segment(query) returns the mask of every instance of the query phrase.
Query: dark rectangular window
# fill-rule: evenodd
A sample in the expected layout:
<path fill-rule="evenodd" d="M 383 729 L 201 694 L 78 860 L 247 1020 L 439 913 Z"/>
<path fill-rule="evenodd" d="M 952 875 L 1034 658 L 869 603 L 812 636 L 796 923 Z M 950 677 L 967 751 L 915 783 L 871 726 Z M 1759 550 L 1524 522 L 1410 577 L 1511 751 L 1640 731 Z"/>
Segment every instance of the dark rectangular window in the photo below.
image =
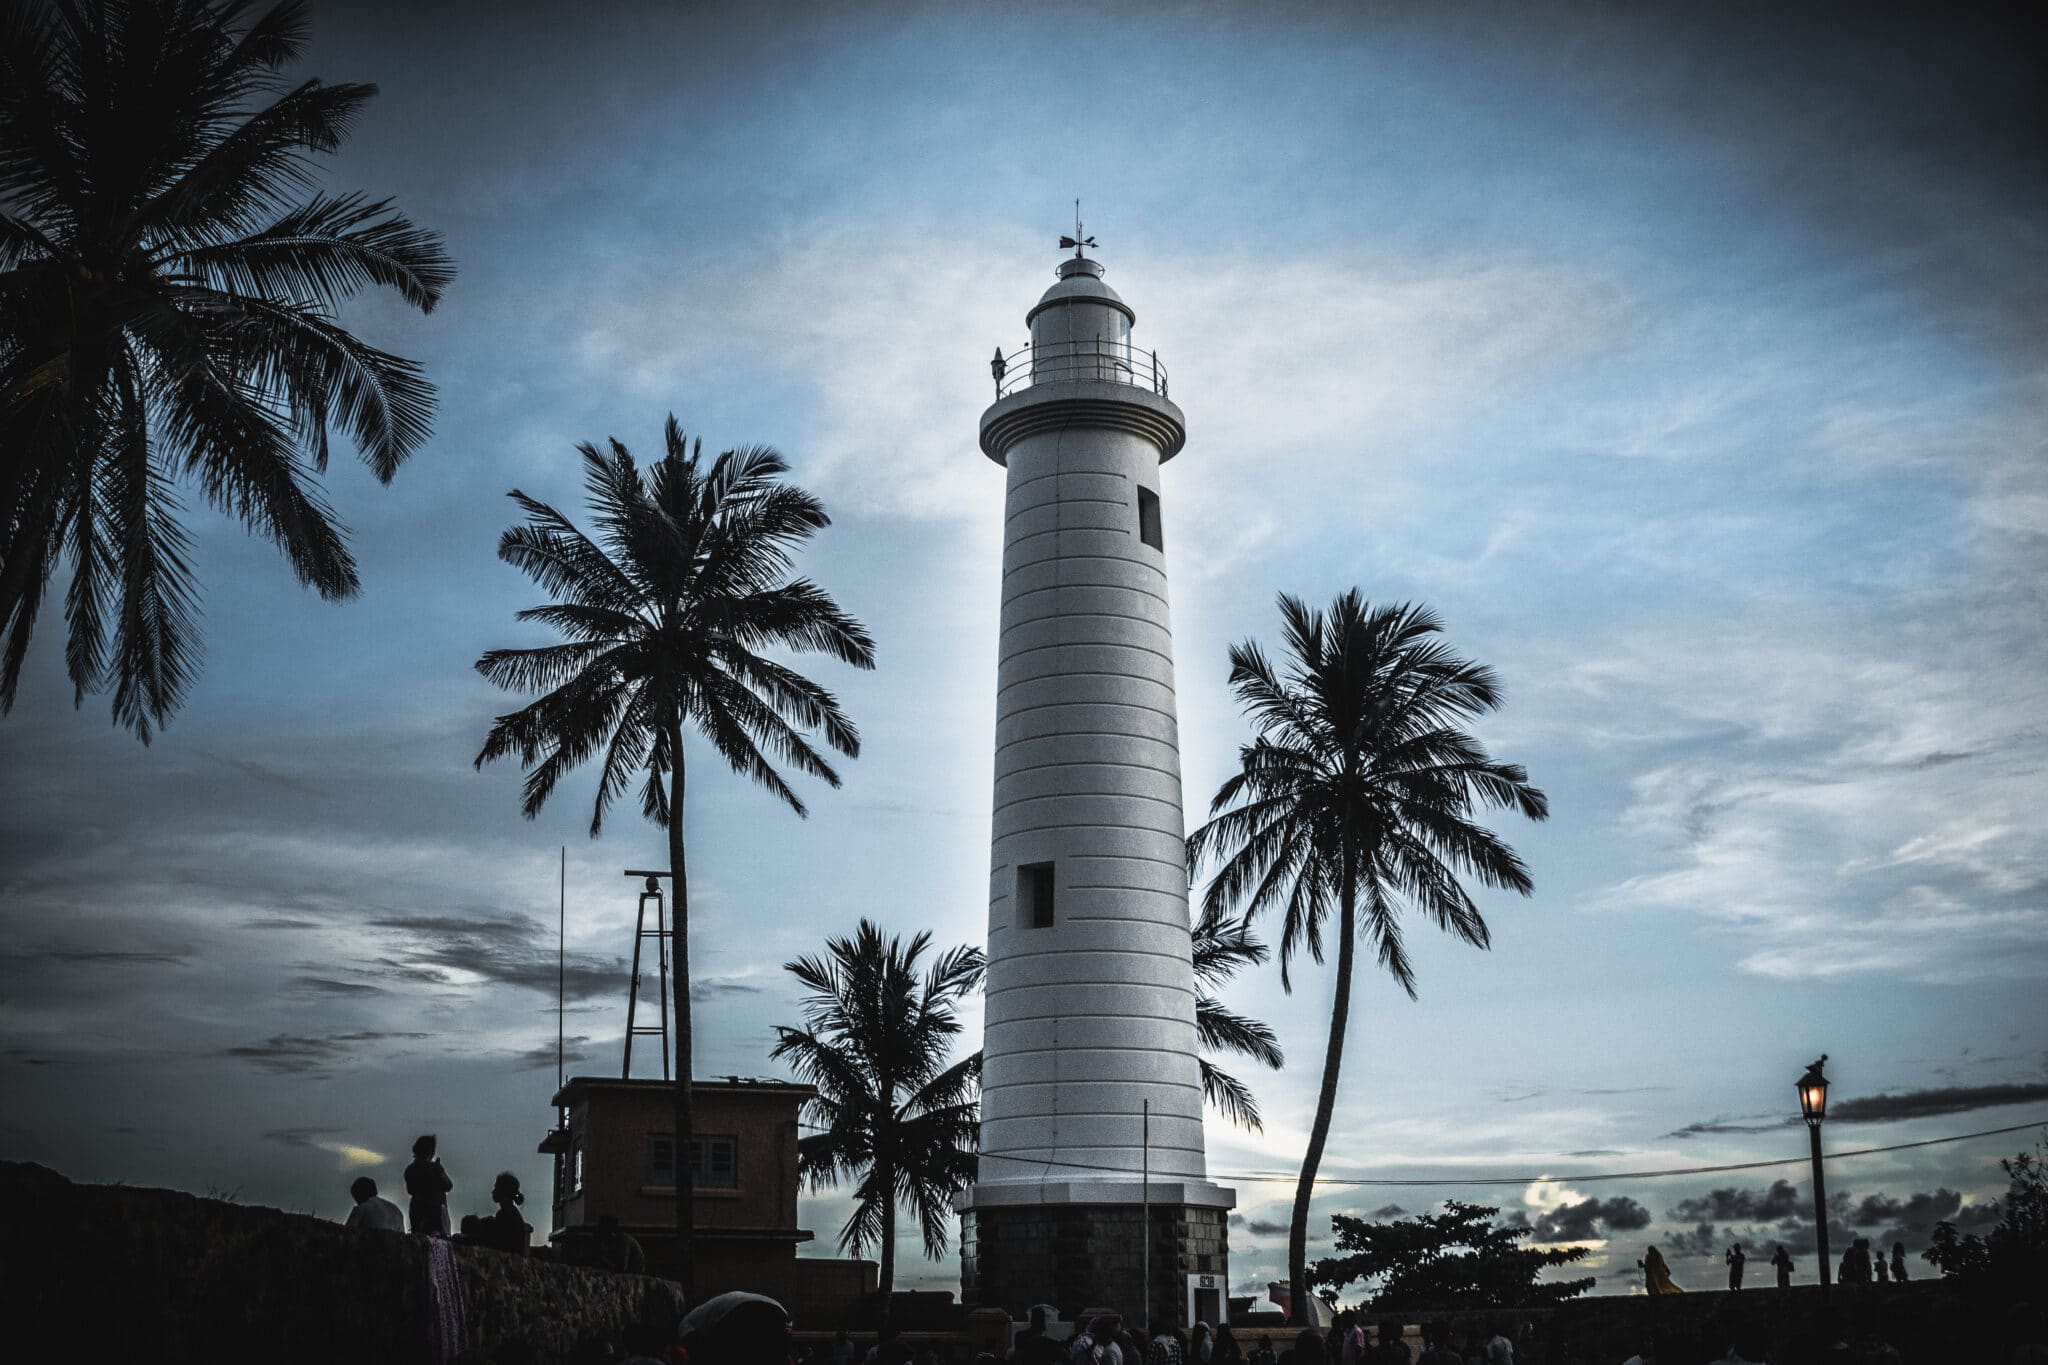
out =
<path fill-rule="evenodd" d="M 1155 549 L 1163 551 L 1163 537 L 1159 495 L 1152 490 L 1140 487 L 1138 493 L 1139 532 L 1143 543 Z"/>
<path fill-rule="evenodd" d="M 1018 921 L 1020 927 L 1035 928 L 1051 927 L 1055 921 L 1055 892 L 1054 863 L 1046 862 L 1019 866 L 1017 883 Z"/>
<path fill-rule="evenodd" d="M 709 1135 L 692 1138 L 693 1183 L 698 1188 L 737 1189 L 736 1157 L 737 1137 L 725 1135 Z M 647 1184 L 651 1186 L 672 1186 L 675 1182 L 675 1142 L 672 1134 L 651 1134 L 648 1139 Z"/>

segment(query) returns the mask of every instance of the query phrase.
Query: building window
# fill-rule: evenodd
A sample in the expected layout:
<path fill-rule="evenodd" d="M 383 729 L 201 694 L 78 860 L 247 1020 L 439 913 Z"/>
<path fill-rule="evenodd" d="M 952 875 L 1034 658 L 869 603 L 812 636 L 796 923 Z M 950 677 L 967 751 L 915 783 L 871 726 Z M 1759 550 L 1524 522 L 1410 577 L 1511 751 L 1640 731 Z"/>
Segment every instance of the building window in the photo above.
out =
<path fill-rule="evenodd" d="M 1152 490 L 1140 487 L 1138 493 L 1139 534 L 1144 544 L 1163 552 L 1163 537 L 1159 495 Z"/>
<path fill-rule="evenodd" d="M 575 1197 L 581 1193 L 583 1185 L 584 1148 L 580 1137 L 573 1141 L 567 1164 L 565 1197 Z"/>
<path fill-rule="evenodd" d="M 692 1139 L 692 1179 L 695 1188 L 737 1189 L 736 1153 L 737 1138 L 729 1135 L 700 1135 Z M 672 1134 L 652 1134 L 648 1140 L 647 1185 L 667 1187 L 675 1184 L 675 1142 Z"/>
<path fill-rule="evenodd" d="M 1055 921 L 1055 880 L 1053 862 L 1020 865 L 1017 879 L 1018 927 L 1033 928 L 1051 927 Z"/>

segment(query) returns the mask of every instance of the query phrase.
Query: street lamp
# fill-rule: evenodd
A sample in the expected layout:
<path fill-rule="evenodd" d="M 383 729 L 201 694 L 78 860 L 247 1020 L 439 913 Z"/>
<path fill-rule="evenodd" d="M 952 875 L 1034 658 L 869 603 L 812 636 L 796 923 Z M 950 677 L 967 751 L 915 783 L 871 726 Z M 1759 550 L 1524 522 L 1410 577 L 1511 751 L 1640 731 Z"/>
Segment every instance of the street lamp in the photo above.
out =
<path fill-rule="evenodd" d="M 1802 1114 L 1810 1133 L 1820 1282 L 1823 1311 L 1827 1306 L 1831 1281 L 1830 1255 L 1821 1140 L 1821 1127 L 1825 1117 L 1828 1082 L 1822 1072 L 1828 1056 L 1824 1054 L 1812 1063 L 1796 1084 Z"/>

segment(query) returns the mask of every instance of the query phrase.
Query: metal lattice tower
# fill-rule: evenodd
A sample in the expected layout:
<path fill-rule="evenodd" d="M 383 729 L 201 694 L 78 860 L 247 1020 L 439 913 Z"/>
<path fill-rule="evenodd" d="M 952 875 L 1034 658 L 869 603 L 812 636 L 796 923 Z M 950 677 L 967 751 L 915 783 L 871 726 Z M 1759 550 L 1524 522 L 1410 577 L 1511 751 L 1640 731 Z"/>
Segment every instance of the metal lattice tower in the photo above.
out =
<path fill-rule="evenodd" d="M 622 1079 L 630 1079 L 634 1037 L 638 1035 L 659 1036 L 661 1041 L 662 1079 L 672 1079 L 669 1040 L 669 949 L 672 932 L 666 915 L 665 898 L 659 882 L 671 873 L 628 869 L 625 876 L 645 879 L 639 895 L 627 1024 L 622 1071 Z M 654 940 L 658 969 L 657 992 L 657 1024 L 638 1025 L 637 1010 L 641 990 L 643 949 L 649 939 Z M 653 907 L 653 928 L 647 924 L 650 902 Z"/>

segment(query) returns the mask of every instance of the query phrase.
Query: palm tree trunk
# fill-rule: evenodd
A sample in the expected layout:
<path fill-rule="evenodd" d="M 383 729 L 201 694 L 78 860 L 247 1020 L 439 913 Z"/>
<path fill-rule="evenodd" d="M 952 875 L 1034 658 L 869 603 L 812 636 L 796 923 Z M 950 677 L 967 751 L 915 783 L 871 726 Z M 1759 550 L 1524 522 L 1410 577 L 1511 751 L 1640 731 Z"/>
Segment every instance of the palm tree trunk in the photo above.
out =
<path fill-rule="evenodd" d="M 1347 848 L 1335 997 L 1318 1104 L 1295 1196 L 1289 1232 L 1290 1326 L 1307 1326 L 1311 1321 L 1307 1308 L 1309 1289 L 1307 1278 L 1306 1241 L 1310 1201 L 1332 1118 L 1348 1017 L 1356 937 L 1354 880 L 1351 874 L 1353 857 Z"/>
<path fill-rule="evenodd" d="M 688 889 L 683 832 L 685 781 L 681 727 L 672 725 L 668 736 L 673 762 L 670 776 L 668 837 L 672 892 L 672 937 L 674 974 L 675 1060 L 674 1128 L 675 1132 L 675 1233 L 678 1280 L 686 1303 L 694 1300 L 693 1271 L 694 1226 L 692 1140 L 694 1130 L 691 1008 L 688 933 Z"/>
<path fill-rule="evenodd" d="M 881 1322 L 884 1326 L 890 1322 L 896 1257 L 895 1239 L 896 1203 L 892 1170 L 887 1171 L 877 1170 L 877 1184 L 885 1191 L 882 1218 L 879 1277 Z"/>

